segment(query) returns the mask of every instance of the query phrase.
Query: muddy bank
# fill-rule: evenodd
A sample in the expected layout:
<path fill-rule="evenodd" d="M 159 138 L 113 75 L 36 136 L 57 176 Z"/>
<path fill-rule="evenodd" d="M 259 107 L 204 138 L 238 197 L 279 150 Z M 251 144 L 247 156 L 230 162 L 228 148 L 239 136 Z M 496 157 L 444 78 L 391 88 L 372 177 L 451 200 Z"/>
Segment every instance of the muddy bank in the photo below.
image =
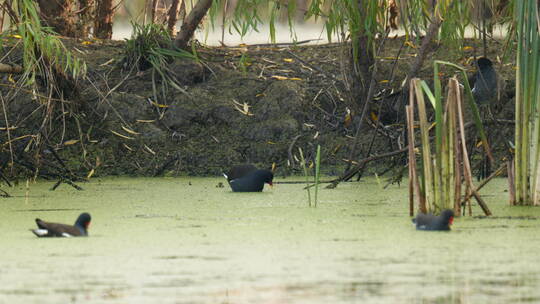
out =
<path fill-rule="evenodd" d="M 2 75 L 2 90 L 7 119 L 0 117 L 0 139 L 3 143 L 0 157 L 5 169 L 12 156 L 30 164 L 47 164 L 47 170 L 69 171 L 80 176 L 92 175 L 213 175 L 236 163 L 251 162 L 265 168 L 276 162 L 279 174 L 289 174 L 299 169 L 296 157 L 299 146 L 311 160 L 316 146 L 321 144 L 323 155 L 323 167 L 326 174 L 340 173 L 349 156 L 362 101 L 351 101 L 347 94 L 347 85 L 342 72 L 348 65 L 347 49 L 339 45 L 275 47 L 267 46 L 228 48 L 198 48 L 199 61 L 177 60 L 168 66 L 181 86 L 182 91 L 169 87 L 163 98 L 154 96 L 154 87 L 161 88 L 161 79 L 152 69 L 141 71 L 131 67 L 122 66 L 124 42 L 112 41 L 86 43 L 67 39 L 66 45 L 88 63 L 88 78 L 81 81 L 79 95 L 66 102 L 55 100 L 49 102 L 17 87 L 18 75 Z M 385 52 L 379 56 L 378 99 L 371 101 L 371 117 L 360 133 L 358 153 L 353 160 L 400 149 L 404 144 L 399 98 L 400 85 L 416 53 L 415 48 L 398 38 L 388 40 Z M 502 78 L 501 98 L 492 108 L 495 119 L 513 120 L 514 63 L 510 59 L 495 65 Z M 429 61 L 425 62 L 421 74 L 424 79 L 432 78 L 433 60 L 438 59 L 462 64 L 473 71 L 469 61 L 479 43 L 467 40 L 464 47 L 455 52 L 446 47 L 439 47 Z M 505 155 L 504 141 L 513 139 L 513 124 L 488 121 L 488 129 L 499 160 Z M 381 174 L 400 167 L 402 155 L 370 164 L 371 170 Z M 503 43 L 492 40 L 487 55 L 492 58 L 503 55 Z M 19 163 L 9 175 L 30 174 L 28 168 Z M 21 63 L 21 53 L 13 52 L 8 55 L 10 62 Z M 453 71 L 443 69 L 442 77 L 452 76 Z M 375 128 L 377 117 L 384 125 Z"/>

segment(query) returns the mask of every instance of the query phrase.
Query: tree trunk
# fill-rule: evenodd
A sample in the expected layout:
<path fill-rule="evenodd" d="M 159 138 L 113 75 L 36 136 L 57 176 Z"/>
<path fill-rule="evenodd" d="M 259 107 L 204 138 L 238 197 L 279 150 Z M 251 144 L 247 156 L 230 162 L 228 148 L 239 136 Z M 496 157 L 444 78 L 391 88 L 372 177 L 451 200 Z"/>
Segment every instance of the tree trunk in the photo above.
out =
<path fill-rule="evenodd" d="M 176 31 L 176 27 L 175 26 L 178 20 L 178 16 L 180 8 L 180 0 L 173 0 L 169 10 L 168 15 L 167 29 L 170 35 L 174 36 Z"/>
<path fill-rule="evenodd" d="M 112 23 L 114 14 L 113 5 L 113 0 L 97 0 L 96 15 L 94 29 L 94 33 L 95 37 L 102 39 L 112 39 Z"/>
<path fill-rule="evenodd" d="M 90 34 L 90 29 L 92 28 L 92 24 L 94 20 L 95 10 L 95 0 L 79 0 L 78 23 L 78 32 L 80 38 L 88 38 Z"/>
<path fill-rule="evenodd" d="M 50 27 L 61 36 L 73 37 L 77 37 L 77 32 L 74 11 L 73 13 L 74 0 L 57 0 L 53 1 L 49 0 L 38 0 L 40 11 L 40 16 L 46 26 Z"/>
<path fill-rule="evenodd" d="M 182 25 L 180 31 L 177 36 L 175 41 L 175 45 L 179 48 L 184 49 L 187 47 L 189 41 L 193 36 L 196 29 L 204 17 L 211 6 L 214 0 L 199 0 L 196 5 L 192 9 Z"/>
<path fill-rule="evenodd" d="M 352 87 L 352 92 L 351 96 L 352 100 L 351 106 L 354 107 L 357 113 L 363 106 L 367 93 L 370 84 L 371 74 L 371 68 L 374 63 L 374 51 L 373 47 L 374 43 L 373 40 L 370 44 L 368 35 L 362 27 L 356 34 L 357 40 L 356 45 L 357 53 L 351 52 L 351 71 L 350 71 Z M 361 25 L 365 21 L 367 17 L 362 4 L 365 0 L 358 0 L 357 5 L 359 12 L 359 22 Z"/>

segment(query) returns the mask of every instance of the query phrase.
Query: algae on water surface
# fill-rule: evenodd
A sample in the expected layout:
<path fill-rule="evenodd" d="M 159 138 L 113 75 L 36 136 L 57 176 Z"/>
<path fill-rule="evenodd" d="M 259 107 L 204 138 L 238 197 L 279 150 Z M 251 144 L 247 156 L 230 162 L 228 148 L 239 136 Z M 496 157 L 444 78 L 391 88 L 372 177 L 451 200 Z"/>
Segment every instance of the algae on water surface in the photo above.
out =
<path fill-rule="evenodd" d="M 85 185 L 85 192 L 62 186 L 58 191 L 48 191 L 52 183 L 42 182 L 32 185 L 27 196 L 24 189 L 9 189 L 14 198 L 0 199 L 2 239 L 0 255 L 0 303 L 76 303 L 85 302 L 128 303 L 341 303 L 413 303 L 421 302 L 451 303 L 540 302 L 538 253 L 540 248 L 540 209 L 529 207 L 508 207 L 504 180 L 497 180 L 482 190 L 496 217 L 484 219 L 463 217 L 456 220 L 453 231 L 446 233 L 416 232 L 408 216 L 406 187 L 392 187 L 383 191 L 375 181 L 341 184 L 337 189 L 320 191 L 318 208 L 307 207 L 302 184 L 279 184 L 261 193 L 233 193 L 227 188 L 215 188 L 220 178 L 108 178 L 93 181 Z M 83 211 L 91 212 L 93 219 L 88 238 L 38 239 L 27 230 L 34 227 L 34 218 L 71 223 Z"/>

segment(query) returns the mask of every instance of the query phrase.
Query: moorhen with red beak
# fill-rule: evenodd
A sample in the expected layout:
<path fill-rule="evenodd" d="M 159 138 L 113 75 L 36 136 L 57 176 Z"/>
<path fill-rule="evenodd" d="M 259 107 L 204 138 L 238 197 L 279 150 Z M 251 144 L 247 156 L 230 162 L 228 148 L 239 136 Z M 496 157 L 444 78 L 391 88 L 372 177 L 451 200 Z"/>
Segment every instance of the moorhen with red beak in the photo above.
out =
<path fill-rule="evenodd" d="M 88 235 L 87 229 L 91 221 L 91 217 L 89 213 L 81 213 L 77 219 L 74 225 L 70 225 L 48 222 L 43 221 L 37 217 L 35 221 L 39 229 L 30 229 L 34 234 L 39 237 L 65 237 L 84 236 Z"/>
<path fill-rule="evenodd" d="M 267 183 L 272 187 L 273 174 L 270 170 L 258 169 L 254 166 L 250 164 L 246 164 L 233 167 L 228 172 L 223 174 L 227 180 L 233 192 L 260 192 L 264 189 L 264 184 Z"/>
<path fill-rule="evenodd" d="M 447 209 L 441 212 L 441 215 L 437 216 L 431 214 L 419 213 L 413 221 L 416 225 L 417 230 L 442 231 L 449 231 L 453 222 L 454 214 L 453 210 Z"/>

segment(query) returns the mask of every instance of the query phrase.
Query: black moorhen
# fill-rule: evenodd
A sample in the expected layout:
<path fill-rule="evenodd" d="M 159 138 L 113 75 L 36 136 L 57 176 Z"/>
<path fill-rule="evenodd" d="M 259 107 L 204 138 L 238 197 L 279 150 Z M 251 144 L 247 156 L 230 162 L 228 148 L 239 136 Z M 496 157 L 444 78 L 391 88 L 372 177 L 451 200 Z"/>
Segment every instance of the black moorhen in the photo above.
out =
<path fill-rule="evenodd" d="M 244 176 L 257 170 L 257 169 L 258 168 L 251 164 L 244 164 L 242 165 L 238 165 L 233 167 L 226 173 L 223 174 L 229 183 L 230 181 Z"/>
<path fill-rule="evenodd" d="M 272 187 L 273 173 L 268 170 L 258 169 L 254 166 L 250 164 L 246 164 L 233 167 L 224 175 L 226 177 L 229 184 L 233 192 L 261 192 L 264 187 L 264 183 L 268 183 Z"/>
<path fill-rule="evenodd" d="M 85 212 L 79 215 L 74 225 L 69 225 L 56 223 L 46 222 L 38 218 L 35 219 L 38 229 L 30 229 L 34 234 L 39 237 L 65 237 L 84 236 L 88 235 L 87 229 L 91 221 L 91 217 L 90 214 Z"/>
<path fill-rule="evenodd" d="M 485 57 L 481 57 L 476 62 L 478 69 L 474 75 L 469 79 L 469 83 L 475 100 L 477 104 L 482 105 L 486 105 L 496 97 L 498 83 L 497 78 L 497 74 L 493 67 L 492 61 Z"/>
<path fill-rule="evenodd" d="M 487 113 L 491 113 L 490 106 L 490 102 L 496 99 L 498 87 L 498 79 L 496 71 L 494 70 L 492 61 L 485 57 L 481 57 L 476 61 L 477 69 L 476 73 L 469 79 L 469 83 L 472 89 L 472 93 L 476 103 L 480 107 L 480 111 L 485 118 Z M 478 172 L 477 179 L 480 180 L 485 178 L 490 175 L 491 171 L 490 165 L 491 165 L 490 161 L 484 156 L 482 166 Z"/>
<path fill-rule="evenodd" d="M 413 221 L 416 225 L 416 230 L 444 231 L 448 231 L 453 222 L 454 214 L 453 210 L 446 209 L 442 211 L 441 215 L 437 216 L 430 214 L 419 213 Z"/>

